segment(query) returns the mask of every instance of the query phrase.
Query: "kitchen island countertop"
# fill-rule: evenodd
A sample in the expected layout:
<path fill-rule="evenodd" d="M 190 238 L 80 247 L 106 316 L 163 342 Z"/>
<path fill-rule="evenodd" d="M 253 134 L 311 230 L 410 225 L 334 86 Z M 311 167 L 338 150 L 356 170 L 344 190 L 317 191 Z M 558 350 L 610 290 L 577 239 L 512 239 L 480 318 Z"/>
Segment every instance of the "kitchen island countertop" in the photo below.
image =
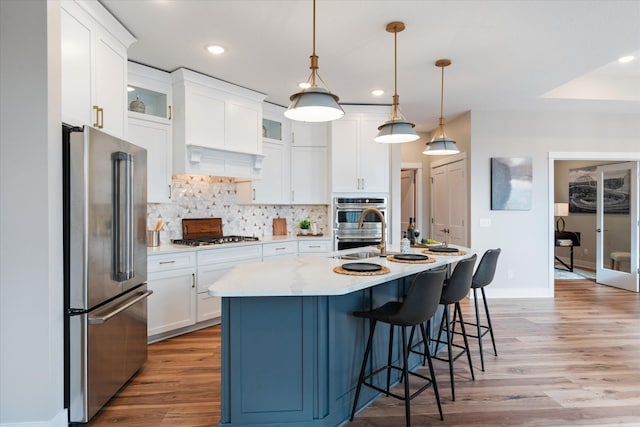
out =
<path fill-rule="evenodd" d="M 357 261 L 375 263 L 389 268 L 390 272 L 386 274 L 367 276 L 357 276 L 334 273 L 333 268 L 355 260 L 346 260 L 338 258 L 340 254 L 368 251 L 376 251 L 372 246 L 336 252 L 330 255 L 319 255 L 278 258 L 271 260 L 240 265 L 235 267 L 208 288 L 210 296 L 227 297 L 292 296 L 320 296 L 343 295 L 440 266 L 449 264 L 473 255 L 473 251 L 467 248 L 459 248 L 465 251 L 465 255 L 450 256 L 444 255 L 440 256 L 428 255 L 437 260 L 433 263 L 421 263 L 413 264 L 390 261 L 383 257 L 374 257 Z M 412 248 L 411 253 L 420 254 L 422 249 Z M 392 247 L 389 253 L 400 253 Z"/>

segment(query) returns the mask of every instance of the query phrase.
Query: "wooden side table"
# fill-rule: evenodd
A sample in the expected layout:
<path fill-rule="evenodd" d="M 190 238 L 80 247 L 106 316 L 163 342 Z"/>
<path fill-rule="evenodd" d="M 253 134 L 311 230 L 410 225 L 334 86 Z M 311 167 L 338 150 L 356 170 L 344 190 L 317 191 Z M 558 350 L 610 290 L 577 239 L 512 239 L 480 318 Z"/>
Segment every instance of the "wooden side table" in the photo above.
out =
<path fill-rule="evenodd" d="M 570 247 L 570 264 L 568 265 L 556 255 L 555 259 L 567 269 L 567 271 L 573 272 L 574 268 L 574 247 L 580 246 L 580 232 L 564 231 L 555 231 L 555 247 Z M 571 245 L 569 246 L 559 244 L 559 240 L 571 240 Z"/>

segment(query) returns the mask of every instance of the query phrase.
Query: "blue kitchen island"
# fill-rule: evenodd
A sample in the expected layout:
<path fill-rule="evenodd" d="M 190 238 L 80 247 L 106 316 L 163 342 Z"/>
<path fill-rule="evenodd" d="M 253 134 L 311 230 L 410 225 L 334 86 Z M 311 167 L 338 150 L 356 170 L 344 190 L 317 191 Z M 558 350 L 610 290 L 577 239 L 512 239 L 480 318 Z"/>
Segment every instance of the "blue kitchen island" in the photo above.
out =
<path fill-rule="evenodd" d="M 209 295 L 222 297 L 222 343 L 221 426 L 337 426 L 348 420 L 353 402 L 360 367 L 368 334 L 368 322 L 351 315 L 354 311 L 371 309 L 391 300 L 400 300 L 416 274 L 425 270 L 452 263 L 472 255 L 471 251 L 463 247 L 467 254 L 456 256 L 434 256 L 436 262 L 425 264 L 400 263 L 379 257 L 367 259 L 389 268 L 388 274 L 371 276 L 354 276 L 335 273 L 333 268 L 350 261 L 326 256 L 291 257 L 237 266 L 209 288 Z M 377 331 L 371 359 L 374 368 L 386 364 L 389 333 L 383 326 Z M 369 405 L 379 395 L 374 390 L 364 387 L 359 400 L 360 408 Z M 394 347 L 400 350 L 400 338 L 396 336 Z M 417 366 L 420 360 L 415 354 L 411 362 Z M 395 359 L 401 353 L 394 351 Z"/>

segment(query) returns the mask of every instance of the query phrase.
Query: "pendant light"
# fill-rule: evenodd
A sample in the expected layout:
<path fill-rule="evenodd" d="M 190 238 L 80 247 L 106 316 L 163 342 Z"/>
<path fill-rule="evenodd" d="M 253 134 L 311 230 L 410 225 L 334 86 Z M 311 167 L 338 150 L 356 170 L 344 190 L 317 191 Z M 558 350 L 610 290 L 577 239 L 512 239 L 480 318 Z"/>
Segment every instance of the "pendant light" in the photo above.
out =
<path fill-rule="evenodd" d="M 414 129 L 415 125 L 407 121 L 403 116 L 399 108 L 399 96 L 397 92 L 397 33 L 405 30 L 405 24 L 401 22 L 392 22 L 386 25 L 386 31 L 394 34 L 394 89 L 393 102 L 389 120 L 382 125 L 378 127 L 379 132 L 373 141 L 384 143 L 401 143 L 414 141 L 420 138 Z"/>
<path fill-rule="evenodd" d="M 443 105 L 444 81 L 444 68 L 450 65 L 451 61 L 447 59 L 441 59 L 435 62 L 436 67 L 441 67 L 442 71 L 441 80 L 441 96 L 440 109 L 439 128 L 430 142 L 427 143 L 423 154 L 428 155 L 446 155 L 459 153 L 456 142 L 446 136 L 444 128 Z"/>
<path fill-rule="evenodd" d="M 283 115 L 292 120 L 308 122 L 323 122 L 336 120 L 344 116 L 345 113 L 338 103 L 339 98 L 326 89 L 327 85 L 322 79 L 317 72 L 318 66 L 318 58 L 315 47 L 316 19 L 316 1 L 313 0 L 313 51 L 310 57 L 310 65 L 311 73 L 307 81 L 310 86 L 294 94 L 290 97 L 291 103 Z M 316 84 L 318 79 L 325 87 L 320 87 Z"/>

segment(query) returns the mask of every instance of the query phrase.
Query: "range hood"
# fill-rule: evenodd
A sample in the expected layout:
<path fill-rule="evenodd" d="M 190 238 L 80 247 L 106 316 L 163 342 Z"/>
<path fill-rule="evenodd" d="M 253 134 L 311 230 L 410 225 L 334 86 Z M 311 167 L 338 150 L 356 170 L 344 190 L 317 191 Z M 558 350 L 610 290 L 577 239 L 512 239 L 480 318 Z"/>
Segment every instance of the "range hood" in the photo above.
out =
<path fill-rule="evenodd" d="M 195 145 L 186 145 L 186 152 L 185 173 L 226 177 L 252 180 L 261 178 L 263 161 L 265 156 L 261 154 L 242 153 L 238 152 Z"/>

